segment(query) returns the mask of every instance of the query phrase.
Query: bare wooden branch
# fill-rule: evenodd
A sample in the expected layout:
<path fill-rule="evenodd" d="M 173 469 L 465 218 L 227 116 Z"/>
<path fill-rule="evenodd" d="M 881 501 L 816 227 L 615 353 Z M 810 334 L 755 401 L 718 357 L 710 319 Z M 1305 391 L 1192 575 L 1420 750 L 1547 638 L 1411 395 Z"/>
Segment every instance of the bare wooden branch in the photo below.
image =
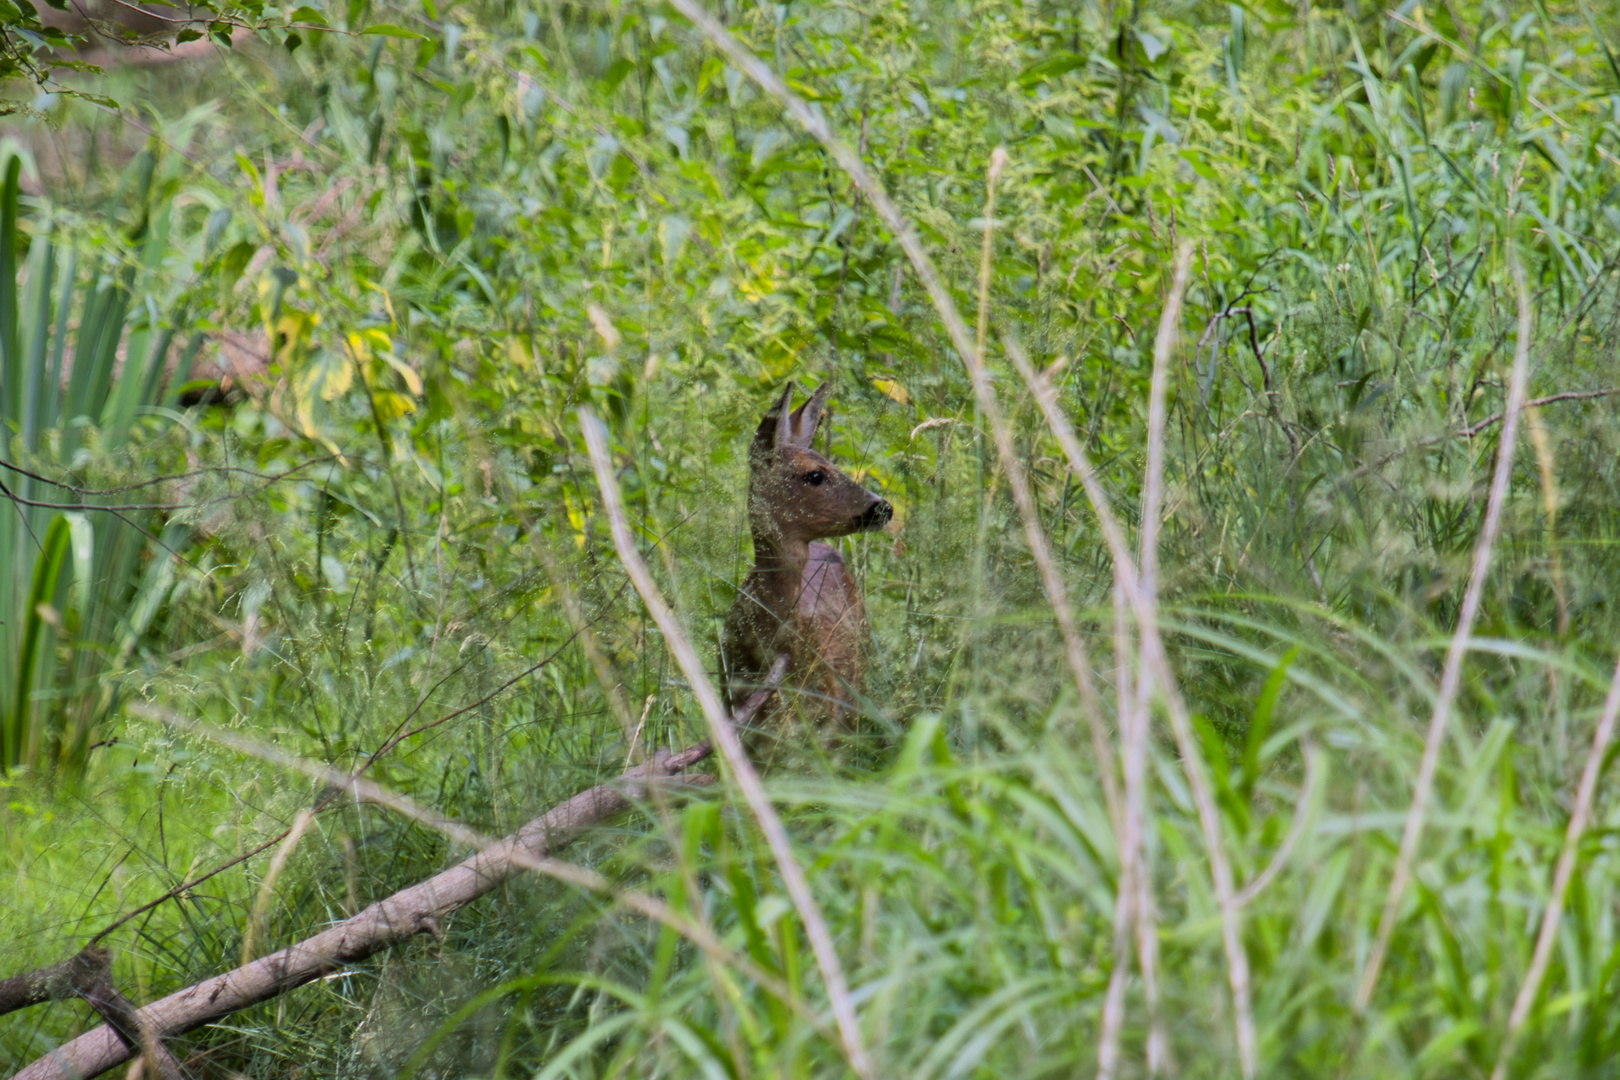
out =
<path fill-rule="evenodd" d="M 92 943 L 72 957 L 57 964 L 0 980 L 0 1015 L 45 1002 L 78 997 L 90 1004 L 111 1028 L 126 1048 L 144 1054 L 162 1080 L 182 1080 L 185 1074 L 173 1056 L 149 1030 L 143 1028 L 132 1005 L 116 988 L 111 979 L 112 952 L 104 947 Z"/>
<path fill-rule="evenodd" d="M 131 1053 L 141 1055 L 130 1072 L 130 1077 L 145 1080 L 186 1080 L 186 1074 L 172 1054 L 150 1027 L 143 1024 L 134 1005 L 119 992 L 111 980 L 109 952 L 108 962 L 98 969 L 82 969 L 75 974 L 74 991 L 97 1012 Z"/>
<path fill-rule="evenodd" d="M 596 889 L 604 884 L 582 869 L 572 875 L 558 870 L 549 855 L 567 844 L 585 828 L 627 811 L 656 784 L 697 785 L 714 783 L 714 776 L 686 771 L 713 753 L 706 741 L 678 753 L 665 753 L 609 782 L 577 794 L 503 840 L 488 841 L 469 830 L 436 818 L 426 822 L 480 849 L 473 856 L 426 881 L 400 891 L 323 932 L 287 948 L 180 991 L 127 1015 L 124 1028 L 159 1038 L 188 1032 L 224 1015 L 264 1001 L 423 932 L 436 932 L 439 920 L 497 887 L 517 872 L 536 869 Z M 85 1033 L 15 1074 L 14 1080 L 72 1080 L 94 1076 L 129 1059 L 145 1047 L 127 1043 L 113 1023 Z M 65 995 L 44 993 L 66 979 L 71 986 L 73 966 L 106 950 L 88 949 L 73 960 L 0 983 L 0 996 L 8 990 L 26 1006 Z M 774 684 L 765 685 L 737 710 L 735 722 L 747 723 L 774 693 Z M 369 782 L 332 771 L 372 798 L 382 798 Z M 176 718 L 148 710 L 156 718 L 172 723 Z M 663 918 L 667 911 L 644 912 Z M 389 805 L 406 803 L 395 797 Z"/>
<path fill-rule="evenodd" d="M 84 971 L 104 969 L 110 965 L 111 955 L 109 950 L 92 945 L 70 958 L 54 965 L 37 969 L 0 980 L 0 1015 L 49 1001 L 66 999 L 75 995 L 74 982 Z"/>

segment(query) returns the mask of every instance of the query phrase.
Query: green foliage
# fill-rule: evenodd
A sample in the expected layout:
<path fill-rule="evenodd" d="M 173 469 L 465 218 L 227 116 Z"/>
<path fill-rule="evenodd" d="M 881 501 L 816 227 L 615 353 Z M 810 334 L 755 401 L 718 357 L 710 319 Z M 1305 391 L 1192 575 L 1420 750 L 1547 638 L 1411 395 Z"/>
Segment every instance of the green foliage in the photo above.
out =
<path fill-rule="evenodd" d="M 196 329 L 207 363 L 228 346 L 263 358 L 235 404 L 187 420 L 188 479 L 154 485 L 184 556 L 121 637 L 113 687 L 348 769 L 407 731 L 371 775 L 493 832 L 623 767 L 632 746 L 686 745 L 702 724 L 614 561 L 572 412 L 586 401 L 610 418 L 626 497 L 667 593 L 708 646 L 748 564 L 741 496 L 748 432 L 785 379 L 837 381 L 831 451 L 899 507 L 904 541 L 849 544 L 874 622 L 873 680 L 855 760 L 771 775 L 854 985 L 884 1076 L 1066 1076 L 1095 1069 L 1120 860 L 1052 620 L 962 371 L 893 241 L 823 152 L 667 10 L 645 5 L 379 7 L 370 38 L 312 33 L 304 47 L 190 76 L 220 110 L 166 122 L 174 99 L 149 91 L 168 184 L 141 259 L 176 316 L 108 324 Z M 1177 238 L 1197 247 L 1172 389 L 1162 622 L 1203 740 L 1240 886 L 1281 865 L 1243 912 L 1265 1075 L 1488 1074 L 1531 953 L 1577 774 L 1620 638 L 1613 603 L 1617 439 L 1614 426 L 1620 81 L 1613 11 L 1461 0 L 1432 7 L 858 1 L 849 5 L 726 5 L 727 24 L 861 151 L 919 229 L 965 309 L 974 308 L 988 157 L 1005 145 L 988 302 L 992 364 L 1104 683 L 1113 682 L 1111 569 L 1090 509 L 996 343 L 1013 336 L 1048 370 L 1122 513 L 1138 513 L 1152 339 Z M 723 791 L 599 831 L 568 852 L 628 886 L 655 891 L 790 989 L 785 1001 L 732 965 L 598 899 L 526 882 L 460 915 L 443 937 L 354 968 L 193 1038 L 214 1067 L 268 1077 L 298 1065 L 335 1074 L 844 1076 L 816 968 L 766 848 Z M 121 913 L 276 835 L 318 792 L 142 722 L 121 722 L 90 762 L 119 875 L 13 843 L 7 872 L 28 883 L 3 929 L 51 960 Z M 1355 1017 L 1350 1002 L 1385 895 L 1427 715 L 1479 528 L 1514 335 L 1509 250 L 1528 267 L 1537 315 L 1532 396 L 1550 398 L 1527 434 L 1419 865 L 1371 1012 Z M 1151 747 L 1150 859 L 1159 919 L 1159 1002 L 1176 1075 L 1237 1076 L 1219 923 L 1197 819 L 1168 737 Z M 1612 799 L 1586 839 L 1549 979 L 1514 1062 L 1515 1074 L 1603 1072 L 1620 1051 L 1608 1004 L 1620 966 Z M 444 864 L 444 843 L 366 807 L 336 805 L 280 877 L 263 941 L 280 946 Z M 247 915 L 266 880 L 260 857 L 119 930 L 121 977 L 153 996 L 239 962 Z M 118 189 L 98 174 L 52 194 L 65 234 L 93 238 Z M 37 1054 L 78 1022 L 54 1012 L 44 1028 L 4 1027 L 7 1060 Z M 1123 1052 L 1136 1076 L 1150 1035 L 1145 987 L 1130 982 Z M 16 781 L 7 838 L 56 807 L 48 790 Z M 104 120 L 64 101 L 58 123 L 116 143 Z M 168 833 L 148 819 L 168 798 L 192 808 Z M 71 551 L 71 525 L 40 525 L 44 551 Z M 16 581 L 51 584 L 37 550 Z M 70 927 L 52 911 L 64 887 L 76 903 Z M 66 480 L 72 453 L 33 471 Z"/>
<path fill-rule="evenodd" d="M 115 694 L 102 675 L 121 667 L 172 580 L 167 558 L 150 558 L 148 540 L 167 553 L 185 542 L 183 527 L 163 528 L 148 505 L 125 506 L 121 491 L 90 491 L 73 481 L 84 480 L 83 455 L 117 452 L 131 442 L 163 395 L 165 365 L 175 333 L 152 303 L 134 303 L 141 274 L 167 246 L 169 207 L 158 205 L 141 225 L 144 238 L 120 260 L 119 244 L 96 259 L 87 275 L 78 274 L 77 252 L 52 238 L 48 223 L 36 222 L 32 233 L 19 231 L 18 190 L 22 160 L 13 154 L 0 170 L 0 422 L 0 494 L 9 504 L 0 519 L 0 684 L 6 688 L 0 707 L 0 770 L 54 760 L 75 774 L 82 769 L 99 723 L 115 705 Z M 188 367 L 195 343 L 180 362 Z"/>

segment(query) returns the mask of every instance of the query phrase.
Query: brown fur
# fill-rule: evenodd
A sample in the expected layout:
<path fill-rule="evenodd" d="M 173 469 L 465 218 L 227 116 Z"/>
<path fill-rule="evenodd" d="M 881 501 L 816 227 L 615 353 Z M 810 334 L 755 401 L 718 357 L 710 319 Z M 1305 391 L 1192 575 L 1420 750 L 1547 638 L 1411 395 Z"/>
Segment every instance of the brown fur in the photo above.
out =
<path fill-rule="evenodd" d="M 852 573 L 834 548 L 816 541 L 884 527 L 892 515 L 891 504 L 863 488 L 810 446 L 822 418 L 829 384 L 824 383 L 804 405 L 790 413 L 793 384 L 757 428 L 750 456 L 749 515 L 756 561 L 727 617 L 721 644 L 729 698 L 743 701 L 782 651 L 791 654 L 788 683 L 800 692 L 788 695 L 792 710 L 828 737 L 851 729 L 861 686 L 868 625 L 861 593 Z M 784 712 L 779 706 L 760 714 L 761 723 Z"/>

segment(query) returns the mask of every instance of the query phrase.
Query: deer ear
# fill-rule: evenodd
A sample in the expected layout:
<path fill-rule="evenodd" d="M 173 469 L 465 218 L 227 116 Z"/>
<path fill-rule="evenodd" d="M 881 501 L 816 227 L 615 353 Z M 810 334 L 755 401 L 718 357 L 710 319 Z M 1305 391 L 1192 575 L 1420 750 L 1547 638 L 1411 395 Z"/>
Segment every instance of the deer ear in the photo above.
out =
<path fill-rule="evenodd" d="M 805 404 L 791 414 L 791 433 L 790 438 L 793 445 L 807 449 L 811 448 L 813 440 L 824 414 L 826 399 L 830 390 L 831 382 L 823 382 Z"/>
<path fill-rule="evenodd" d="M 755 452 L 768 452 L 789 444 L 792 428 L 792 422 L 789 411 L 796 388 L 794 384 L 790 382 L 781 398 L 762 418 L 756 430 L 753 446 Z"/>

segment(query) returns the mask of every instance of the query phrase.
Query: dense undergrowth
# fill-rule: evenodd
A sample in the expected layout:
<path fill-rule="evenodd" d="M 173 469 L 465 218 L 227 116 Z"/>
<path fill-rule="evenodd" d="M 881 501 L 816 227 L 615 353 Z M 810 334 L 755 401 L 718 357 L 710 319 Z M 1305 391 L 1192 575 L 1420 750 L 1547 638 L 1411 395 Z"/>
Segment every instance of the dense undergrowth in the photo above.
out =
<path fill-rule="evenodd" d="M 44 504 L 1 528 L 6 745 L 3 973 L 62 958 L 121 917 L 281 834 L 320 787 L 126 712 L 141 700 L 349 769 L 404 731 L 370 776 L 493 833 L 624 767 L 632 745 L 684 746 L 703 735 L 702 717 L 617 561 L 573 410 L 585 402 L 605 416 L 643 551 L 708 657 L 749 556 L 742 502 L 748 434 L 786 380 L 836 382 L 832 453 L 898 507 L 898 534 L 845 543 L 869 598 L 874 658 L 859 746 L 848 760 L 768 776 L 839 946 L 879 1076 L 1084 1076 L 1097 1070 L 1122 862 L 1081 704 L 993 442 L 959 358 L 898 246 L 829 155 L 670 9 L 652 5 L 374 3 L 327 10 L 331 24 L 396 23 L 421 39 L 312 33 L 292 50 L 247 42 L 212 64 L 116 77 L 127 118 L 59 99 L 0 150 L 22 156 L 14 294 L 64 320 L 48 334 L 4 298 L 7 490 Z M 1207 775 L 1239 886 L 1278 869 L 1240 911 L 1261 1075 L 1486 1075 L 1506 1051 L 1515 1076 L 1607 1074 L 1619 1054 L 1620 900 L 1611 799 L 1598 798 L 1544 985 L 1516 1045 L 1505 1045 L 1620 636 L 1613 602 L 1620 440 L 1613 424 L 1620 214 L 1620 22 L 1576 3 L 1141 5 L 853 2 L 725 7 L 725 21 L 869 163 L 915 225 L 969 319 L 984 305 L 988 362 L 1081 621 L 1108 728 L 1118 730 L 1112 561 L 1081 486 L 1006 353 L 1012 341 L 1047 371 L 1133 537 L 1140 522 L 1153 342 L 1177 243 L 1192 244 L 1192 275 L 1171 377 L 1159 619 L 1202 743 L 1196 763 L 1157 725 L 1149 748 L 1148 855 L 1157 920 L 1154 1002 L 1131 954 L 1120 1074 L 1145 1074 L 1155 1024 L 1167 1039 L 1167 1075 L 1242 1075 L 1210 861 L 1183 764 Z M 800 919 L 747 812 L 726 789 L 596 831 L 568 854 L 701 920 L 793 991 L 787 1001 L 670 929 L 558 884 L 522 880 L 415 943 L 176 1041 L 201 1074 L 260 1076 L 829 1076 L 849 1073 Z M 124 922 L 108 936 L 124 991 L 143 1002 L 299 938 L 459 857 L 445 840 L 374 807 L 337 801 L 270 880 L 271 848 Z M 1517 336 L 1513 261 L 1526 268 L 1533 315 L 1529 412 L 1416 866 L 1369 1009 L 1355 1010 L 1482 520 Z M 167 356 L 167 378 L 26 430 L 22 388 L 72 376 L 86 331 L 84 299 L 122 289 L 124 340 L 104 357 Z M 0 1020 L 0 1062 L 20 1066 L 86 1026 L 87 1011 L 58 1005 Z M 989 159 L 1008 151 L 994 212 L 989 293 L 978 293 Z M 77 254 L 55 302 L 37 292 L 45 244 Z M 188 407 L 182 392 L 223 374 L 225 401 Z M 74 342 L 66 370 L 48 366 L 56 339 Z"/>

